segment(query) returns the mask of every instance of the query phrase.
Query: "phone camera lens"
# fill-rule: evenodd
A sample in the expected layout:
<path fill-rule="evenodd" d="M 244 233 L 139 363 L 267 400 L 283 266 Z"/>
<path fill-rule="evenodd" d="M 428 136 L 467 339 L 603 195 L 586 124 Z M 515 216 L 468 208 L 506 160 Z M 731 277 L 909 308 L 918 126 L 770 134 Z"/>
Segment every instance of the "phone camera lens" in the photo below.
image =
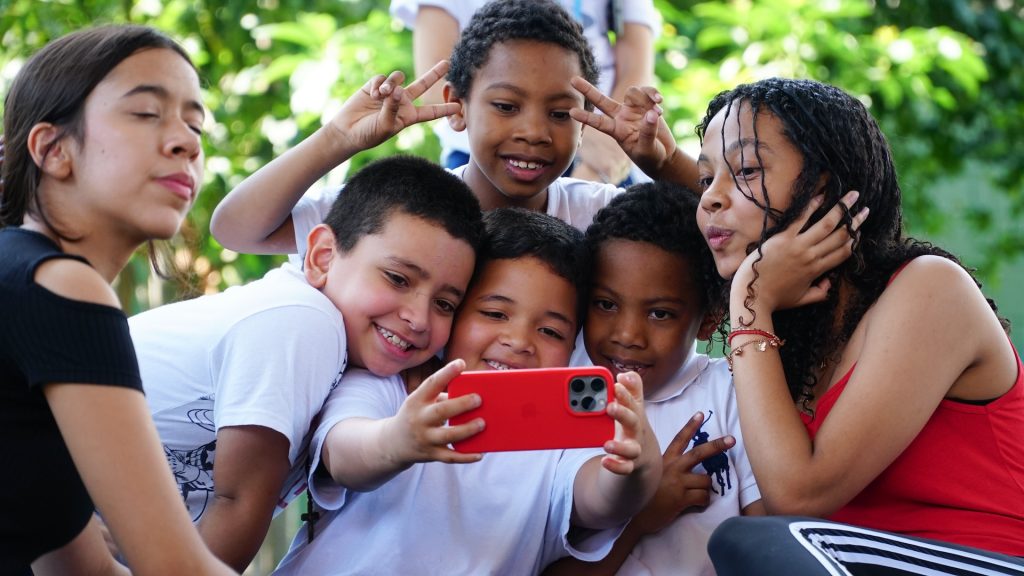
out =
<path fill-rule="evenodd" d="M 605 389 L 605 384 L 603 380 L 599 378 L 594 378 L 591 382 L 591 389 L 596 392 L 599 392 Z"/>
<path fill-rule="evenodd" d="M 582 398 L 581 403 L 583 409 L 588 411 L 591 410 L 595 402 L 593 398 L 589 396 L 585 396 L 587 397 Z"/>
<path fill-rule="evenodd" d="M 584 381 L 580 379 L 573 379 L 570 385 L 573 392 L 580 393 L 584 391 L 586 385 Z"/>

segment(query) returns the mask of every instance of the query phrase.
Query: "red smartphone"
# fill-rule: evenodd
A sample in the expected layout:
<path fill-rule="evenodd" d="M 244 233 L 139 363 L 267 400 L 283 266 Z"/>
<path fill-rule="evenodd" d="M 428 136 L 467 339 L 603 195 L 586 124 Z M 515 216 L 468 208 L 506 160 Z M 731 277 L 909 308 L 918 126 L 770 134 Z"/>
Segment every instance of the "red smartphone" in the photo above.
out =
<path fill-rule="evenodd" d="M 449 419 L 449 425 L 456 425 L 481 417 L 485 422 L 485 430 L 452 446 L 457 451 L 467 453 L 502 451 L 598 447 L 614 437 L 614 422 L 604 409 L 615 394 L 610 391 L 615 380 L 607 369 L 599 366 L 585 367 L 533 369 L 499 371 L 470 371 L 462 373 L 449 383 L 448 392 L 450 398 L 472 393 L 480 394 L 482 401 L 480 407 Z"/>

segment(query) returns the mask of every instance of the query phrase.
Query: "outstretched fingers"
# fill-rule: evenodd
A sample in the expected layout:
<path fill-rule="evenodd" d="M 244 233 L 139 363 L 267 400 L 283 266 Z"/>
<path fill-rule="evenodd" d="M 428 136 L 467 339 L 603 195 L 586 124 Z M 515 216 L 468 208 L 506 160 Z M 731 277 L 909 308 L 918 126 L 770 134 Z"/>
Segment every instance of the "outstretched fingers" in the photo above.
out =
<path fill-rule="evenodd" d="M 689 445 L 692 439 L 697 433 L 704 420 L 704 414 L 698 411 L 691 418 L 677 433 L 668 446 L 665 451 L 666 454 L 682 454 Z"/>
<path fill-rule="evenodd" d="M 415 108 L 416 112 L 415 123 L 429 121 L 448 116 L 458 113 L 461 108 L 461 104 L 454 102 L 418 106 Z"/>
<path fill-rule="evenodd" d="M 615 400 L 607 408 L 607 414 L 616 421 L 616 437 L 603 445 L 607 455 L 602 458 L 602 466 L 616 474 L 627 475 L 633 472 L 636 459 L 640 457 L 642 451 L 639 439 L 644 420 L 642 381 L 634 371 L 619 375 L 614 386 Z"/>
<path fill-rule="evenodd" d="M 594 104 L 596 108 L 608 116 L 615 116 L 618 112 L 622 105 L 615 100 L 605 95 L 597 88 L 585 79 L 579 76 L 576 76 L 570 79 L 570 84 L 583 95 L 586 100 Z"/>
<path fill-rule="evenodd" d="M 418 98 L 440 80 L 444 78 L 449 69 L 449 62 L 446 60 L 441 60 L 429 70 L 406 87 L 406 91 L 410 98 L 414 100 Z"/>
<path fill-rule="evenodd" d="M 375 86 L 370 92 L 371 96 L 376 99 L 381 99 L 394 94 L 395 89 L 401 87 L 405 79 L 404 73 L 400 71 L 392 71 L 386 78 L 381 75 L 376 76 L 369 81 Z"/>
<path fill-rule="evenodd" d="M 726 451 L 735 445 L 735 438 L 731 436 L 727 435 L 697 445 L 683 453 L 683 457 L 679 461 L 679 465 L 686 470 L 691 470 L 698 464 L 704 460 L 722 453 Z"/>
<path fill-rule="evenodd" d="M 465 362 L 460 359 L 455 359 L 445 365 L 424 380 L 420 386 L 410 394 L 407 401 L 411 400 L 421 403 L 433 403 L 438 396 L 447 389 L 447 387 L 453 378 L 465 371 Z"/>

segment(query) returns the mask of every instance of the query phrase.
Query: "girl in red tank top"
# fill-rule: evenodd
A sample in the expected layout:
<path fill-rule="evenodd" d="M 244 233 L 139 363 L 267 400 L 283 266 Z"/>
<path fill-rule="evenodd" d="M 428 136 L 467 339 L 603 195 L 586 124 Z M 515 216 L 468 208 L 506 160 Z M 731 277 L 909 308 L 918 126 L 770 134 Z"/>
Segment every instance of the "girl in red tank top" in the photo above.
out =
<path fill-rule="evenodd" d="M 902 236 L 899 187 L 887 141 L 862 103 L 837 88 L 811 81 L 774 78 L 740 86 L 713 99 L 699 128 L 702 144 L 699 168 L 702 197 L 697 216 L 721 276 L 731 278 L 729 354 L 748 454 L 769 513 L 830 518 L 860 526 L 1007 554 L 1012 567 L 1024 553 L 1024 371 L 1007 333 L 1008 327 L 971 274 L 948 251 Z M 719 573 L 768 573 L 763 547 L 755 565 L 741 563 L 752 545 L 717 536 Z M 843 545 L 811 553 L 835 561 Z"/>

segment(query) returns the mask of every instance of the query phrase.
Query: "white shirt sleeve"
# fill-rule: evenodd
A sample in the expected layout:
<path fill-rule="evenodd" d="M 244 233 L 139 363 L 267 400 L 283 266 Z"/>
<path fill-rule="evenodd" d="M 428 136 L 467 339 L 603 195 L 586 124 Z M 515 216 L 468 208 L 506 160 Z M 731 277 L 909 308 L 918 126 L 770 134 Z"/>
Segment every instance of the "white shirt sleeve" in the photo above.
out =
<path fill-rule="evenodd" d="M 264 310 L 237 322 L 210 353 L 212 357 L 210 368 L 215 385 L 214 410 L 216 428 L 247 425 L 265 426 L 282 434 L 289 440 L 289 461 L 294 464 L 309 426 L 338 377 L 339 367 L 344 368 L 346 345 L 339 319 L 331 318 L 320 308 L 292 304 Z"/>
<path fill-rule="evenodd" d="M 325 474 L 317 473 L 326 439 L 331 429 L 341 421 L 351 418 L 381 419 L 394 416 L 407 396 L 403 382 L 399 376 L 379 377 L 363 369 L 353 369 L 346 372 L 339 384 L 330 394 L 322 410 L 319 424 L 311 440 L 311 458 L 310 475 L 308 481 L 311 495 L 319 506 L 329 510 L 340 509 L 345 503 L 347 490 Z"/>
<path fill-rule="evenodd" d="M 613 4 L 618 6 L 621 11 L 622 22 L 643 24 L 652 30 L 656 37 L 660 33 L 661 23 L 661 15 L 655 7 L 652 0 L 613 0 Z"/>
<path fill-rule="evenodd" d="M 555 479 L 552 485 L 551 504 L 547 526 L 548 531 L 555 530 L 555 535 L 545 535 L 542 566 L 569 555 L 584 561 L 594 562 L 602 559 L 610 552 L 615 541 L 625 527 L 625 522 L 617 527 L 601 530 L 582 530 L 570 540 L 571 519 L 574 502 L 574 491 L 576 478 L 584 464 L 594 457 L 600 457 L 604 452 L 599 449 L 575 449 L 563 451 L 556 469 Z"/>
<path fill-rule="evenodd" d="M 410 29 L 414 28 L 418 11 L 421 7 L 428 6 L 442 8 L 452 16 L 458 23 L 458 27 L 460 31 L 465 28 L 474 13 L 485 4 L 487 0 L 391 0 L 389 11 L 391 16 L 401 21 L 406 28 Z"/>

